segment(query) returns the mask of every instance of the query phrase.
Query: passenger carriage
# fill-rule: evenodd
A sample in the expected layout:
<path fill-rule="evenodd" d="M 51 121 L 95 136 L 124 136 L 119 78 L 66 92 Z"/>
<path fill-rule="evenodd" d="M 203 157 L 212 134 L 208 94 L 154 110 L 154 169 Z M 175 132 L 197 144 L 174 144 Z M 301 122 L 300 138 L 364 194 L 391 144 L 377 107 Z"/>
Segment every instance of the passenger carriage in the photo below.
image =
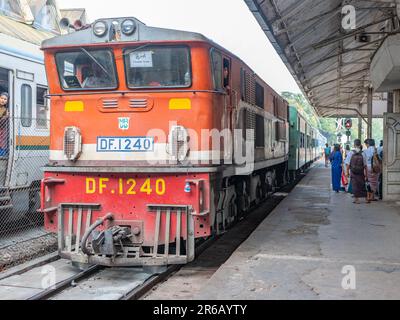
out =
<path fill-rule="evenodd" d="M 290 105 L 289 110 L 290 136 L 290 146 L 288 166 L 292 178 L 295 176 L 301 171 L 308 167 L 322 156 L 323 149 L 327 139 L 320 133 L 318 129 L 314 128 L 300 112 L 294 107 Z"/>
<path fill-rule="evenodd" d="M 9 93 L 10 97 L 8 105 L 10 118 L 0 120 L 0 211 L 1 227 L 8 227 L 8 222 L 15 222 L 30 213 L 34 215 L 40 204 L 40 182 L 43 176 L 41 168 L 48 163 L 50 142 L 49 133 L 49 103 L 45 97 L 48 92 L 43 53 L 40 49 L 41 42 L 53 36 L 56 31 L 47 24 L 48 31 L 42 26 L 39 14 L 43 19 L 47 18 L 39 11 L 41 7 L 37 1 L 17 1 L 5 0 L 0 2 L 0 91 Z M 38 216 L 37 212 L 32 222 L 39 222 Z M 48 16 L 47 23 L 52 20 Z"/>

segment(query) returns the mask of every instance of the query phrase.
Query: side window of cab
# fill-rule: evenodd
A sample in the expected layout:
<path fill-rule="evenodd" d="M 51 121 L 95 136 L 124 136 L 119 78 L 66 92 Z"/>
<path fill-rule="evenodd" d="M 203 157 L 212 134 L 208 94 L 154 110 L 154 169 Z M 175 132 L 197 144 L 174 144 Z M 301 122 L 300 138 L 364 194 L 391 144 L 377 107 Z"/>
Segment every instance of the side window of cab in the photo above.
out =
<path fill-rule="evenodd" d="M 211 63 L 213 79 L 214 90 L 219 91 L 223 91 L 223 61 L 222 56 L 220 52 L 213 48 L 211 51 Z"/>

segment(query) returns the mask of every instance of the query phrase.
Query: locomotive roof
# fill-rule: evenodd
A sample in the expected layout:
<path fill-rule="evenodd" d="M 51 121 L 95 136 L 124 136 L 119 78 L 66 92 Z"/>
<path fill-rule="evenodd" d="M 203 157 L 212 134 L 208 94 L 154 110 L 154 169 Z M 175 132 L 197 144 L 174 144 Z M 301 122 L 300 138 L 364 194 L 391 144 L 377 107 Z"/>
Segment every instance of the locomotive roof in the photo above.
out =
<path fill-rule="evenodd" d="M 43 49 L 55 47 L 68 46 L 85 45 L 105 43 L 132 42 L 155 41 L 203 41 L 212 42 L 211 40 L 199 33 L 153 27 L 149 27 L 139 20 L 135 18 L 109 18 L 107 19 L 99 19 L 97 20 L 87 28 L 65 35 L 59 36 L 45 41 L 41 44 Z M 109 27 L 113 21 L 118 21 L 120 25 L 125 19 L 130 19 L 135 21 L 137 27 L 133 35 L 127 36 L 121 33 L 121 39 L 118 41 L 110 41 L 108 32 L 104 37 L 98 37 L 94 35 L 92 27 L 99 21 L 106 21 Z"/>

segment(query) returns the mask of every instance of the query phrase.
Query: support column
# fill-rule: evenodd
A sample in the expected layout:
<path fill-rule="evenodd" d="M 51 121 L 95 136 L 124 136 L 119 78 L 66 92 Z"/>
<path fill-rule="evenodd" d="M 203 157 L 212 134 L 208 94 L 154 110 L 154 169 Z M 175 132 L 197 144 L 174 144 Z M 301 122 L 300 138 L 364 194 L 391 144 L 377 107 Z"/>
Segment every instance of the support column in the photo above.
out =
<path fill-rule="evenodd" d="M 387 105 L 387 113 L 393 113 L 393 101 L 394 103 L 393 96 L 393 92 L 388 92 Z"/>
<path fill-rule="evenodd" d="M 368 122 L 367 131 L 367 137 L 368 139 L 372 138 L 372 113 L 373 95 L 373 90 L 372 88 L 368 88 L 367 107 Z"/>
<path fill-rule="evenodd" d="M 362 129 L 363 121 L 361 117 L 359 115 L 358 120 L 358 139 L 360 139 L 363 143 L 362 134 Z"/>
<path fill-rule="evenodd" d="M 393 113 L 400 113 L 400 90 L 396 90 L 394 91 L 393 92 Z"/>

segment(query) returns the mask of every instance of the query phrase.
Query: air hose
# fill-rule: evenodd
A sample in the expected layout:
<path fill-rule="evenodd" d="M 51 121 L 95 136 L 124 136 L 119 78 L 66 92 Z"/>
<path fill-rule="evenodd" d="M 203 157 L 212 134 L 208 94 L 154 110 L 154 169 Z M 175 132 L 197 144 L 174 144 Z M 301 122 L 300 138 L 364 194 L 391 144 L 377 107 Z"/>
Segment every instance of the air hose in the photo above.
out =
<path fill-rule="evenodd" d="M 103 223 L 107 220 L 113 220 L 113 215 L 110 213 L 105 216 L 96 220 L 86 231 L 82 238 L 81 245 L 81 249 L 83 253 L 87 255 L 91 255 L 92 254 L 88 248 L 87 247 L 87 241 L 90 235 L 98 226 L 103 225 Z"/>

